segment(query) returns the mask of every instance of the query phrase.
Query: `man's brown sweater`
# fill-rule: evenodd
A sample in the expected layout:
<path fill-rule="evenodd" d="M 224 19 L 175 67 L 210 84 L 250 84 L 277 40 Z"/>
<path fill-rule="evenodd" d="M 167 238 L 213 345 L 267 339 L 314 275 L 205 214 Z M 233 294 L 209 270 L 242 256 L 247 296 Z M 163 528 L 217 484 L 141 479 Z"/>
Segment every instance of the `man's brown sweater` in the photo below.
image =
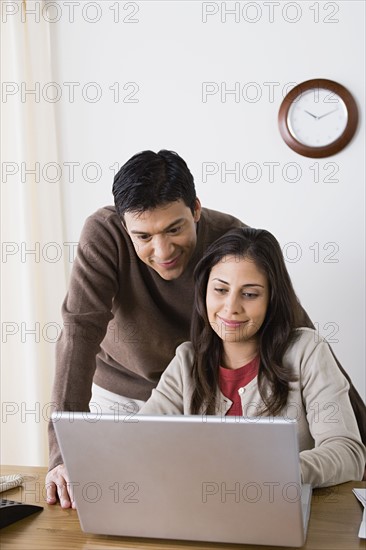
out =
<path fill-rule="evenodd" d="M 176 280 L 166 281 L 138 258 L 130 238 L 123 227 L 114 207 L 109 206 L 100 209 L 86 220 L 80 239 L 77 255 L 73 266 L 69 290 L 62 307 L 64 327 L 56 348 L 56 369 L 52 399 L 56 409 L 66 411 L 89 411 L 92 382 L 112 392 L 140 400 L 147 400 L 173 356 L 178 345 L 189 339 L 190 322 L 193 303 L 193 270 L 208 246 L 231 228 L 244 226 L 239 220 L 229 215 L 203 208 L 200 220 L 197 225 L 197 244 L 193 255 L 184 273 Z M 57 444 L 52 423 L 49 427 L 50 459 L 50 469 L 63 461 Z"/>

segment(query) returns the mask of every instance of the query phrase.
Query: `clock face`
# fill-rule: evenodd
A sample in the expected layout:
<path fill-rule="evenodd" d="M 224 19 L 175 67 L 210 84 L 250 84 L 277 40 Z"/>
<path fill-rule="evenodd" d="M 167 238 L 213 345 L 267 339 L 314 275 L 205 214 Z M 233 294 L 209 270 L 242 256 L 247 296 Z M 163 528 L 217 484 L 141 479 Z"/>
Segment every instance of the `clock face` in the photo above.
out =
<path fill-rule="evenodd" d="M 288 128 L 291 134 L 297 141 L 306 146 L 315 147 L 323 147 L 332 143 L 338 139 L 343 133 L 347 125 L 348 117 L 346 106 L 344 102 L 336 93 L 324 88 L 313 88 L 299 95 L 293 102 L 288 112 L 287 121 Z"/>

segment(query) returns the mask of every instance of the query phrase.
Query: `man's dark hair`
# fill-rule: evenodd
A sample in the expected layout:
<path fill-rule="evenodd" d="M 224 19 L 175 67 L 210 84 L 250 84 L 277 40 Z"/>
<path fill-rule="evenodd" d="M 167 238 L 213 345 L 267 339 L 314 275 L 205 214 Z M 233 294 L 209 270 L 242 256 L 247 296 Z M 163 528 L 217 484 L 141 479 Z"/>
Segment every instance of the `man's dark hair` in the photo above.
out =
<path fill-rule="evenodd" d="M 125 212 L 140 213 L 181 199 L 191 210 L 193 215 L 196 198 L 196 192 L 193 178 L 186 163 L 177 153 L 167 150 L 161 150 L 157 153 L 147 150 L 135 155 L 126 162 L 115 176 L 112 190 L 113 192 L 116 210 L 122 220 Z"/>

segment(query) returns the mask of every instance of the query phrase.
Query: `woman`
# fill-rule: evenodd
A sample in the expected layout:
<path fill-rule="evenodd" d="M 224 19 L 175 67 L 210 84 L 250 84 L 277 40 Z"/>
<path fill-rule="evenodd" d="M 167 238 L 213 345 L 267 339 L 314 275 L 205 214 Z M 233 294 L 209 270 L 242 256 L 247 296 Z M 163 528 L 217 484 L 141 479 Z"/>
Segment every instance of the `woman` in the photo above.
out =
<path fill-rule="evenodd" d="M 340 371 L 326 342 L 312 329 L 300 327 L 295 316 L 297 299 L 278 242 L 268 231 L 249 228 L 239 228 L 231 231 L 216 241 L 207 251 L 195 270 L 195 302 L 191 331 L 191 341 L 181 344 L 150 398 L 141 410 L 141 414 L 187 414 L 242 415 L 247 417 L 276 415 L 297 420 L 302 481 L 313 486 L 327 486 L 362 478 L 365 464 L 365 452 L 348 395 L 349 384 Z"/>

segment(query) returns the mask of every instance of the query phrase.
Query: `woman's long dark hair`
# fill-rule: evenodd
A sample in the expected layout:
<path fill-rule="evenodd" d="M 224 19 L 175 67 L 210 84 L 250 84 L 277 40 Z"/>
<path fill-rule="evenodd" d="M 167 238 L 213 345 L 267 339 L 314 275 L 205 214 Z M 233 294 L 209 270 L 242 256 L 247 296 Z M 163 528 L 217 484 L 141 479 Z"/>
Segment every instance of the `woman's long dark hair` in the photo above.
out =
<path fill-rule="evenodd" d="M 211 269 L 227 255 L 250 259 L 266 275 L 269 287 L 269 302 L 264 322 L 258 332 L 260 364 L 258 374 L 258 383 L 259 391 L 266 408 L 261 413 L 277 414 L 286 404 L 289 391 L 289 383 L 294 380 L 293 375 L 283 364 L 283 357 L 289 345 L 297 337 L 293 329 L 299 326 L 302 312 L 288 273 L 279 243 L 272 234 L 265 230 L 249 228 L 238 228 L 230 231 L 213 243 L 207 250 L 195 270 L 195 298 L 191 329 L 191 339 L 195 354 L 193 369 L 194 390 L 191 402 L 191 414 L 215 414 L 217 396 L 219 367 L 222 355 L 222 341 L 212 328 L 207 317 L 206 300 L 207 285 Z"/>

